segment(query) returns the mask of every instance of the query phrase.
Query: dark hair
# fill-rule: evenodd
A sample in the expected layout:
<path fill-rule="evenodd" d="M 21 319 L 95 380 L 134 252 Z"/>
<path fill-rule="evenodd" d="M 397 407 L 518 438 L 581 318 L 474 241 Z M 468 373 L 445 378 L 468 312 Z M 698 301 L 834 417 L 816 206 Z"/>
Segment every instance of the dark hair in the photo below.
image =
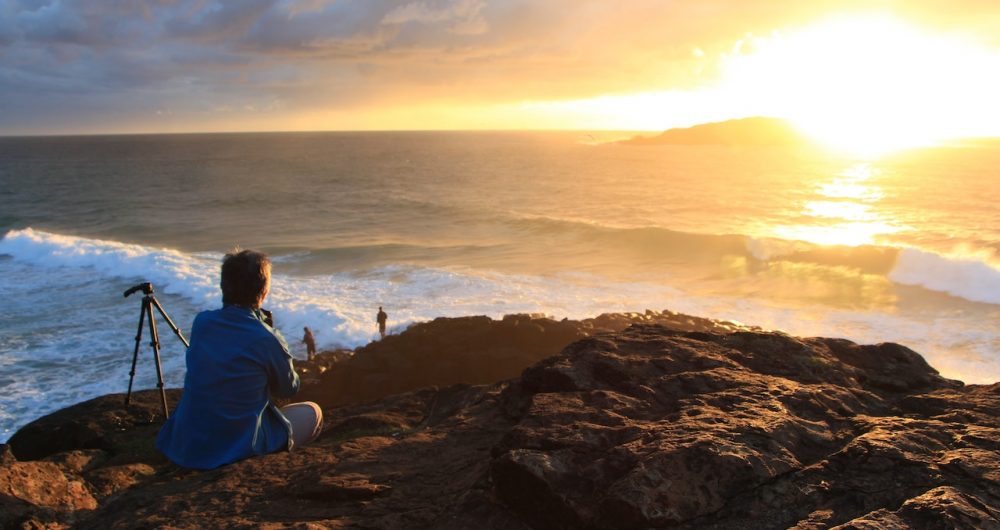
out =
<path fill-rule="evenodd" d="M 224 257 L 221 270 L 221 287 L 224 305 L 236 305 L 257 308 L 262 304 L 269 283 L 271 262 L 266 254 L 251 250 L 243 250 L 235 249 Z"/>

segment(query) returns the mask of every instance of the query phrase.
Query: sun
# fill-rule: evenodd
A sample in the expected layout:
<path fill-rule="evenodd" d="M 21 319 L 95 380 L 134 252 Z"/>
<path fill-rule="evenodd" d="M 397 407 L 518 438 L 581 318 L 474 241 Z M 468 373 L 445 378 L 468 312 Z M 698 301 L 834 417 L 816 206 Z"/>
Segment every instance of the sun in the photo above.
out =
<path fill-rule="evenodd" d="M 581 99 L 522 102 L 515 107 L 501 109 L 503 115 L 530 117 L 532 121 L 552 128 L 583 129 L 657 130 L 753 116 L 783 117 L 812 139 L 838 152 L 869 157 L 896 150 L 929 145 L 955 138 L 1000 136 L 1000 105 L 995 101 L 1000 91 L 1000 50 L 961 34 L 919 25 L 886 13 L 844 13 L 776 31 L 766 36 L 747 36 L 729 40 L 723 51 L 705 52 L 700 46 L 692 56 L 699 81 L 694 86 L 640 90 Z"/>
<path fill-rule="evenodd" d="M 768 110 L 769 114 L 787 118 L 807 135 L 834 149 L 864 154 L 874 154 L 897 149 L 936 143 L 943 139 L 989 133 L 1000 117 L 994 95 L 1000 92 L 1000 54 L 959 36 L 939 34 L 886 15 L 851 15 L 828 19 L 805 27 L 760 38 L 746 37 L 721 61 L 725 90 Z"/>

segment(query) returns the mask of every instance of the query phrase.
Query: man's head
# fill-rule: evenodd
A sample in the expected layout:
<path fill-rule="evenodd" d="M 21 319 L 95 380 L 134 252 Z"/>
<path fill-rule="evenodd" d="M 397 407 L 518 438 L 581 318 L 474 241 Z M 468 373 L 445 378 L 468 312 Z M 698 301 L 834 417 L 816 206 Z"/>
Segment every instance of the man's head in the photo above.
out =
<path fill-rule="evenodd" d="M 271 261 L 265 253 L 249 250 L 235 250 L 225 256 L 222 265 L 221 280 L 220 284 L 222 289 L 224 305 L 235 305 L 253 308 L 259 308 L 268 294 L 270 285 Z"/>

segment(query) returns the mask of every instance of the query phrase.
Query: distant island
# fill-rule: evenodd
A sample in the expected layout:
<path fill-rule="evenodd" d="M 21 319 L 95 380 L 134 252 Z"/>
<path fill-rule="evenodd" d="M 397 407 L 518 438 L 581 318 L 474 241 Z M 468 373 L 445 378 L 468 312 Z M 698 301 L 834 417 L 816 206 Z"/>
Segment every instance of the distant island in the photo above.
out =
<path fill-rule="evenodd" d="M 811 143 L 789 123 L 782 119 L 766 117 L 751 117 L 697 125 L 691 127 L 670 129 L 656 136 L 636 136 L 621 143 L 631 145 L 673 144 L 677 145 L 759 145 L 789 146 L 807 145 Z"/>

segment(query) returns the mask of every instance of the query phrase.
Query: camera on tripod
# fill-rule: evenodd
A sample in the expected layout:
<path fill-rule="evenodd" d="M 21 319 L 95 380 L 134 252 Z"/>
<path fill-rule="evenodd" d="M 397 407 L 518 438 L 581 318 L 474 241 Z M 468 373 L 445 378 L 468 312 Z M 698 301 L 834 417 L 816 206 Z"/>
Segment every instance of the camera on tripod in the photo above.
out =
<path fill-rule="evenodd" d="M 142 291 L 144 295 L 142 299 L 131 369 L 128 390 L 125 400 L 125 405 L 129 406 L 136 369 L 137 360 L 140 347 L 144 323 L 148 318 L 148 326 L 151 340 L 150 344 L 153 350 L 159 390 L 165 418 L 169 417 L 168 407 L 165 394 L 159 350 L 159 338 L 152 309 L 155 307 L 160 314 L 183 344 L 188 347 L 189 343 L 166 313 L 154 295 L 153 285 L 149 282 L 144 282 L 131 287 L 123 293 L 126 298 L 138 291 Z"/>

